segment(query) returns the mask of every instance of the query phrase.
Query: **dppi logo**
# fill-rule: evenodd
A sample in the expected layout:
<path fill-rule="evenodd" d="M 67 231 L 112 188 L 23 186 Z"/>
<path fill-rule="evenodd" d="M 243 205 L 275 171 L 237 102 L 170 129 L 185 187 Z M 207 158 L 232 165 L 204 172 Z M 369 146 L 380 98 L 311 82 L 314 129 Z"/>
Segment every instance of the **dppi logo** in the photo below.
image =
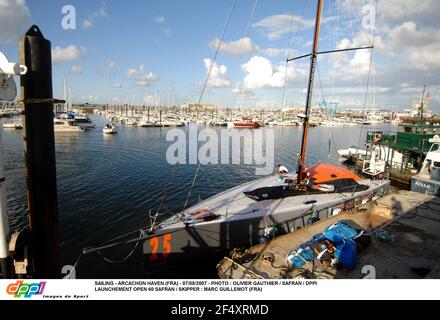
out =
<path fill-rule="evenodd" d="M 47 283 L 43 281 L 39 283 L 33 283 L 29 284 L 23 283 L 23 280 L 19 280 L 15 283 L 13 283 L 9 284 L 6 290 L 8 294 L 12 295 L 16 298 L 24 297 L 25 298 L 30 298 L 34 295 L 42 295 L 46 284 Z"/>

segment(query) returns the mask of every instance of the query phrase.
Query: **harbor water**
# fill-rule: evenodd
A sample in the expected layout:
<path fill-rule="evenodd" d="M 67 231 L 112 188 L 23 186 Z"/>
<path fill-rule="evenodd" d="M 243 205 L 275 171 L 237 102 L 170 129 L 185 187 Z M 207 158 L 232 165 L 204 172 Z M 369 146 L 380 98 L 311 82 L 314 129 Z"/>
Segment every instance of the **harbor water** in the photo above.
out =
<path fill-rule="evenodd" d="M 91 116 L 98 128 L 78 133 L 56 133 L 57 176 L 62 265 L 73 265 L 77 260 L 83 248 L 105 242 L 119 235 L 136 230 L 149 224 L 149 211 L 155 213 L 166 190 L 162 212 L 170 215 L 182 209 L 198 165 L 170 165 L 166 158 L 166 152 L 171 143 L 166 141 L 166 134 L 172 128 L 140 128 L 119 126 L 116 135 L 103 135 L 104 118 Z M 5 159 L 6 186 L 11 229 L 16 230 L 27 226 L 26 189 L 22 135 L 21 130 L 2 129 L 1 136 Z M 77 276 L 83 278 L 133 278 L 146 277 L 143 272 L 144 262 L 141 243 L 124 263 L 110 263 L 106 260 L 121 260 L 133 249 L 134 244 L 130 244 L 81 257 L 77 269 Z M 307 164 L 325 162 L 338 164 L 336 150 L 364 143 L 367 131 L 375 129 L 396 130 L 383 124 L 379 127 L 367 126 L 320 127 L 310 128 Z M 201 166 L 189 200 L 189 206 L 227 189 L 256 178 L 254 165 L 225 165 L 224 164 Z M 275 164 L 283 164 L 294 172 L 296 164 L 296 155 L 299 151 L 302 127 L 272 127 L 275 137 Z M 216 277 L 215 262 L 194 268 L 191 275 L 186 268 L 174 270 L 172 274 L 158 272 L 159 277 Z M 215 130 L 227 130 L 223 128 L 211 128 Z M 268 127 L 255 130 L 267 130 Z M 187 131 L 187 126 L 181 129 Z"/>

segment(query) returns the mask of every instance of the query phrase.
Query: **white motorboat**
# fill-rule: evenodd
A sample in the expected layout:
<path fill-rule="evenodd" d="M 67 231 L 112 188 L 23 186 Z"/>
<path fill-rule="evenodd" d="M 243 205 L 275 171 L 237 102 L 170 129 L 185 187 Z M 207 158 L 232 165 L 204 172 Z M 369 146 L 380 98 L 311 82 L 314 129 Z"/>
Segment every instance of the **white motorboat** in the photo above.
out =
<path fill-rule="evenodd" d="M 127 126 L 137 126 L 137 124 L 138 124 L 136 119 L 134 118 L 127 118 L 123 120 L 123 124 Z"/>
<path fill-rule="evenodd" d="M 366 154 L 366 150 L 359 149 L 355 147 L 351 147 L 347 149 L 341 149 L 337 151 L 338 154 L 341 160 L 346 161 L 344 160 L 349 160 L 352 158 L 365 158 Z"/>
<path fill-rule="evenodd" d="M 426 156 L 421 169 L 419 173 L 411 178 L 411 190 L 417 192 L 431 195 L 440 196 L 440 137 L 436 135 L 428 141 L 433 144 Z"/>
<path fill-rule="evenodd" d="M 158 126 L 163 127 L 180 127 L 184 126 L 184 123 L 183 123 L 179 121 L 163 121 L 159 123 L 158 122 Z"/>
<path fill-rule="evenodd" d="M 145 120 L 142 120 L 137 123 L 137 127 L 158 127 L 159 125 L 158 126 L 157 122 L 153 122 Z"/>
<path fill-rule="evenodd" d="M 290 121 L 285 121 L 277 123 L 278 126 L 282 126 L 286 127 L 291 126 L 297 126 L 299 125 L 297 121 L 293 120 L 288 120 Z"/>
<path fill-rule="evenodd" d="M 23 125 L 21 121 L 15 121 L 13 122 L 4 123 L 3 125 L 3 128 L 8 129 L 22 129 L 23 127 Z"/>
<path fill-rule="evenodd" d="M 54 131 L 55 133 L 66 132 L 80 132 L 84 131 L 84 129 L 77 125 L 76 121 L 73 119 L 64 119 L 54 118 Z"/>
<path fill-rule="evenodd" d="M 117 129 L 115 125 L 111 124 L 106 124 L 104 128 L 103 129 L 103 133 L 106 134 L 115 134 L 117 133 Z"/>
<path fill-rule="evenodd" d="M 327 121 L 324 121 L 320 122 L 320 125 L 323 126 L 327 126 L 336 127 L 342 126 L 346 125 L 342 122 L 336 121 L 325 120 Z"/>
<path fill-rule="evenodd" d="M 88 118 L 90 117 L 84 116 L 75 116 L 74 120 L 75 120 L 77 125 L 82 128 L 84 129 L 88 129 L 95 128 L 95 124 Z"/>

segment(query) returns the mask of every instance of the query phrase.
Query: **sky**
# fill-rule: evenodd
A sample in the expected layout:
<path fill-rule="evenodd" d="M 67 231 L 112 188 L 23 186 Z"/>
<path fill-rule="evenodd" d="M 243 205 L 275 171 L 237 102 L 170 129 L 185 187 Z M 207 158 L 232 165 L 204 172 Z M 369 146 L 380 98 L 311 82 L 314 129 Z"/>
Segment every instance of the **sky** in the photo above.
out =
<path fill-rule="evenodd" d="M 18 40 L 32 24 L 38 25 L 45 37 L 51 41 L 52 49 L 54 94 L 56 98 L 64 98 L 63 82 L 66 77 L 72 101 L 79 103 L 107 103 L 109 98 L 109 82 L 112 104 L 180 104 L 186 102 L 196 102 L 200 99 L 203 85 L 209 70 L 210 74 L 201 102 L 230 107 L 304 107 L 310 60 L 306 58 L 286 63 L 286 58 L 309 53 L 311 49 L 317 0 L 237 0 L 234 5 L 234 0 L 146 0 L 142 1 L 100 0 L 0 0 L 0 50 L 12 61 L 18 61 Z M 399 110 L 410 107 L 414 98 L 419 98 L 425 84 L 431 93 L 431 110 L 440 113 L 440 25 L 437 19 L 440 15 L 440 2 L 435 0 L 325 0 L 319 42 L 319 51 L 374 45 L 375 49 L 319 55 L 314 90 L 314 104 L 333 102 L 338 104 L 338 108 L 373 108 L 377 107 Z M 74 29 L 64 29 L 62 22 L 72 10 L 62 12 L 67 4 L 75 9 Z M 225 23 L 231 11 L 229 23 Z"/>

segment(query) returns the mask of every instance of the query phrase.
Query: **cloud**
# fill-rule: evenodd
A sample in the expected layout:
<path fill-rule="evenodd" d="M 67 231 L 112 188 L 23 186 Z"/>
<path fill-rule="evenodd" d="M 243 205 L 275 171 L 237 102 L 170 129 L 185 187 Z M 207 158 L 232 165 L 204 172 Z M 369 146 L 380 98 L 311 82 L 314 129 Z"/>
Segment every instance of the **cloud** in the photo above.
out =
<path fill-rule="evenodd" d="M 93 28 L 96 22 L 99 18 L 107 17 L 107 7 L 105 2 L 102 2 L 100 8 L 94 11 L 92 14 L 88 14 L 88 18 L 83 21 L 82 26 L 85 29 L 89 29 Z"/>
<path fill-rule="evenodd" d="M 156 23 L 160 24 L 165 22 L 165 17 L 160 15 L 155 17 L 154 16 L 153 21 Z"/>
<path fill-rule="evenodd" d="M 208 83 L 209 86 L 214 87 L 229 87 L 231 86 L 231 82 L 227 74 L 227 67 L 224 65 L 220 65 L 220 67 L 217 63 L 213 63 L 211 59 L 207 58 L 203 60 L 206 71 L 207 74 L 212 64 L 212 67 Z"/>
<path fill-rule="evenodd" d="M 81 65 L 76 65 L 78 66 L 73 66 L 70 68 L 70 72 L 76 74 L 81 74 L 83 70 L 83 69 Z"/>
<path fill-rule="evenodd" d="M 169 28 L 165 28 L 163 31 L 166 37 L 169 38 L 171 37 L 171 29 Z"/>
<path fill-rule="evenodd" d="M 286 82 L 291 83 L 296 80 L 298 83 L 305 82 L 307 70 L 302 66 L 296 68 L 294 64 L 290 64 L 287 68 L 287 73 L 285 63 L 281 63 L 275 66 L 269 59 L 259 56 L 254 56 L 246 63 L 241 65 L 242 70 L 246 73 L 243 82 L 244 87 L 248 89 L 269 88 L 283 88 L 285 80 Z"/>
<path fill-rule="evenodd" d="M 435 43 L 423 49 L 416 48 L 412 48 L 407 51 L 406 59 L 419 70 L 434 72 L 432 71 L 440 72 L 440 60 L 439 56 L 440 48 L 440 43 Z"/>
<path fill-rule="evenodd" d="M 150 95 L 145 95 L 143 98 L 143 102 L 148 103 L 150 104 L 154 102 L 154 96 Z"/>
<path fill-rule="evenodd" d="M 86 48 L 83 47 L 79 48 L 75 45 L 70 45 L 64 48 L 57 46 L 56 47 L 52 49 L 52 59 L 54 63 L 69 61 L 76 60 L 83 58 L 86 56 Z"/>
<path fill-rule="evenodd" d="M 281 55 L 286 56 L 288 50 L 286 49 L 271 48 L 267 48 L 262 50 L 264 54 L 265 54 L 270 57 L 277 57 Z"/>
<path fill-rule="evenodd" d="M 419 1 L 415 0 L 388 0 L 378 2 L 374 46 L 374 59 L 371 70 L 369 88 L 367 95 L 366 106 L 401 109 L 410 107 L 413 99 L 419 97 L 423 88 L 423 84 L 427 84 L 430 92 L 440 92 L 440 28 L 437 20 L 440 15 L 440 1 L 430 0 Z M 319 65 L 320 78 L 315 77 L 315 99 L 321 100 L 321 91 L 318 86 L 318 81 L 322 82 L 323 97 L 328 101 L 338 101 L 346 107 L 354 106 L 363 107 L 370 68 L 371 50 L 360 50 L 319 56 Z M 338 26 L 336 22 L 328 26 L 330 30 L 324 29 L 322 33 L 322 49 L 328 49 L 364 46 L 372 44 L 372 30 L 366 28 L 363 24 L 366 12 L 365 7 L 371 1 L 359 0 L 342 0 L 340 11 L 336 7 L 336 3 L 330 3 L 333 13 L 340 12 Z M 257 51 L 257 55 L 246 61 L 241 67 L 244 73 L 243 86 L 260 94 L 258 89 L 273 88 L 282 88 L 286 64 L 271 61 L 271 58 L 285 58 L 285 50 L 280 46 L 269 45 Z M 301 91 L 307 84 L 309 60 L 305 59 L 289 63 L 287 71 L 287 86 L 291 90 L 286 90 L 287 98 L 296 101 L 303 98 Z M 270 40 L 277 40 L 288 35 L 293 18 L 288 15 L 273 15 L 260 20 L 252 25 L 255 30 Z M 308 34 L 313 28 L 313 17 L 308 16 L 293 21 L 294 31 L 297 26 Z M 433 94 L 430 106 L 435 111 L 440 111 L 440 96 Z M 302 45 L 300 54 L 309 52 L 309 47 Z M 324 18 L 324 23 L 332 18 Z"/>
<path fill-rule="evenodd" d="M 423 84 L 428 84 L 432 93 L 440 87 L 440 61 L 439 57 L 440 47 L 440 30 L 437 25 L 430 24 L 425 21 L 417 21 L 412 17 L 406 21 L 399 21 L 383 16 L 377 25 L 375 36 L 374 62 L 372 66 L 367 103 L 367 107 L 371 105 L 379 107 L 396 108 L 409 107 L 413 99 L 421 95 Z M 370 50 L 361 50 L 355 52 L 337 53 L 320 57 L 319 62 L 326 62 L 325 68 L 320 68 L 324 95 L 331 100 L 338 100 L 341 95 L 341 104 L 363 107 L 370 61 Z M 360 30 L 351 38 L 345 37 L 337 43 L 336 48 L 347 48 L 368 45 L 372 43 L 371 31 Z M 431 101 L 431 107 L 435 110 L 439 105 L 440 100 L 435 101 L 435 95 Z M 329 69 L 327 63 L 330 62 Z"/>
<path fill-rule="evenodd" d="M 380 53 L 397 59 L 404 63 L 408 63 L 421 71 L 429 70 L 432 71 L 436 70 L 440 73 L 440 61 L 439 57 L 440 47 L 440 30 L 432 27 L 420 27 L 415 21 L 408 21 L 397 25 L 392 28 L 386 27 L 382 28 L 381 33 L 375 40 L 379 40 L 379 46 L 377 46 Z"/>
<path fill-rule="evenodd" d="M 237 40 L 228 42 L 224 42 L 221 44 L 219 52 L 224 55 L 239 56 L 246 54 L 251 53 L 257 50 L 258 48 L 252 41 L 249 37 L 244 37 Z M 209 43 L 209 47 L 215 51 L 220 43 L 220 41 L 218 38 L 213 40 Z"/>
<path fill-rule="evenodd" d="M 108 69 L 112 69 L 116 66 L 117 62 L 113 60 L 114 61 L 110 61 L 110 63 L 108 65 Z"/>
<path fill-rule="evenodd" d="M 299 16 L 295 16 L 284 14 L 280 14 L 276 15 L 269 16 L 259 21 L 252 24 L 252 27 L 257 29 L 265 36 L 271 41 L 280 39 L 284 34 L 288 34 L 293 26 L 292 31 L 300 30 L 310 28 L 314 26 L 314 20 L 309 20 Z"/>
<path fill-rule="evenodd" d="M 232 90 L 232 92 L 243 97 L 255 97 L 255 92 L 252 90 L 245 88 L 244 88 L 242 84 L 235 84 L 235 85 Z"/>
<path fill-rule="evenodd" d="M 134 80 L 137 85 L 142 86 L 152 86 L 155 82 L 159 80 L 159 78 L 151 72 L 145 72 L 144 70 L 144 66 L 142 63 L 137 69 L 135 68 L 131 68 L 126 71 L 126 76 L 131 79 Z"/>
<path fill-rule="evenodd" d="M 0 43 L 5 42 L 16 42 L 25 30 L 22 28 L 25 26 L 29 26 L 31 23 L 31 16 L 30 11 L 26 4 L 25 0 L 0 0 Z"/>
<path fill-rule="evenodd" d="M 440 30 L 432 27 L 422 27 L 413 21 L 407 21 L 398 24 L 393 27 L 389 27 L 388 25 L 382 26 L 375 36 L 375 52 L 385 56 L 392 57 L 398 63 L 408 63 L 420 70 L 424 70 L 431 69 L 440 71 L 440 65 L 438 56 L 440 45 Z M 360 31 L 350 40 L 344 37 L 337 45 L 338 49 L 368 45 L 372 43 L 371 36 L 364 31 Z M 335 57 L 340 60 L 348 55 L 337 54 Z"/>
<path fill-rule="evenodd" d="M 88 19 L 84 20 L 82 25 L 84 29 L 89 29 L 94 27 L 92 26 L 94 26 L 92 21 Z"/>
<path fill-rule="evenodd" d="M 81 96 L 80 99 L 84 102 L 95 102 L 99 101 L 100 98 L 99 97 L 92 94 L 91 95 Z"/>
<path fill-rule="evenodd" d="M 437 22 L 440 15 L 440 2 L 437 0 L 425 0 L 421 1 L 417 0 L 407 0 L 403 1 L 399 0 L 389 0 L 385 1 L 378 1 L 378 6 L 377 10 L 379 14 L 389 21 L 395 21 L 397 22 L 419 19 L 422 21 Z M 362 0 L 357 0 L 355 1 L 359 2 Z"/>
<path fill-rule="evenodd" d="M 382 31 L 384 44 L 388 50 L 393 49 L 408 47 L 414 47 L 421 48 L 427 46 L 440 42 L 440 30 L 428 27 L 422 29 L 418 28 L 417 24 L 413 21 L 407 21 L 393 28 L 386 28 Z"/>

